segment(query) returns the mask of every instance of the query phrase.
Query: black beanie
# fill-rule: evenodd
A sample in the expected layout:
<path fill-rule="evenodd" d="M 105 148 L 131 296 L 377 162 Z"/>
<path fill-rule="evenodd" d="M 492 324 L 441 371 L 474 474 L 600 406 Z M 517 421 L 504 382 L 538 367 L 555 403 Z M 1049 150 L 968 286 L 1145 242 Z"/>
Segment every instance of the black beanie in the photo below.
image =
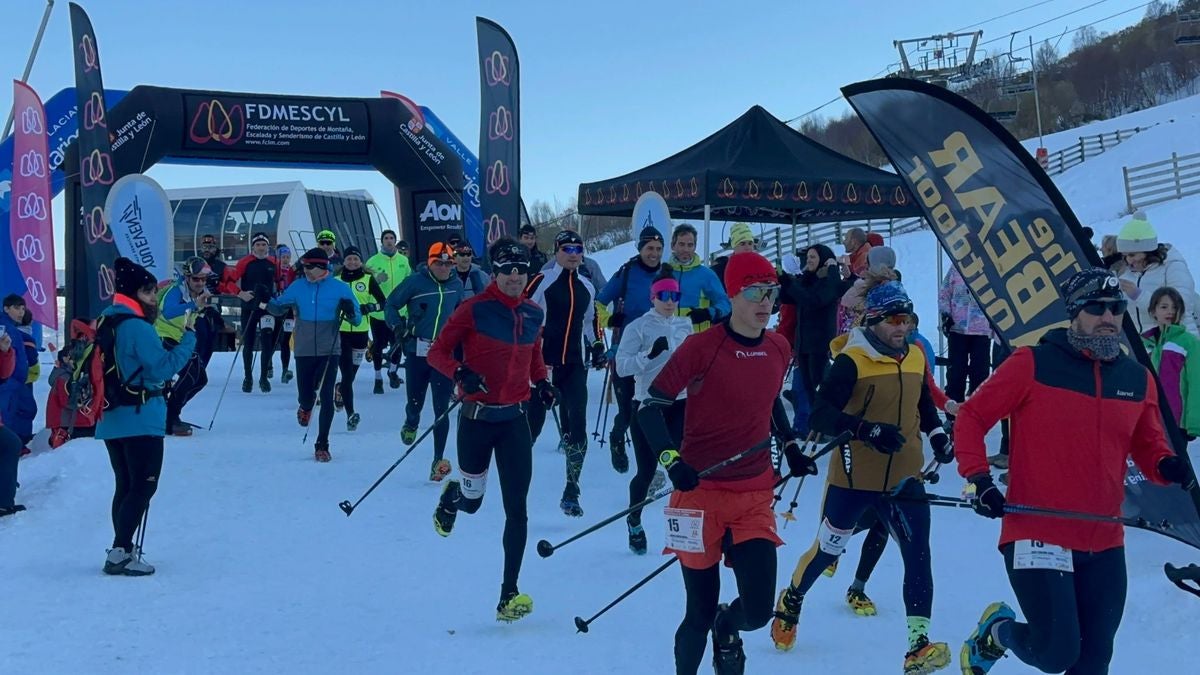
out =
<path fill-rule="evenodd" d="M 652 241 L 657 241 L 663 244 L 663 236 L 657 229 L 652 226 L 647 226 L 642 229 L 639 235 L 637 246 L 638 251 L 640 252 L 644 245 Z"/>
<path fill-rule="evenodd" d="M 359 248 L 353 246 L 349 246 L 343 251 L 342 255 L 343 259 L 344 259 L 352 255 L 358 257 L 361 261 L 365 261 Z"/>
<path fill-rule="evenodd" d="M 323 267 L 328 268 L 329 258 L 328 254 L 322 248 L 312 248 L 305 253 L 300 260 L 301 264 L 315 264 Z"/>
<path fill-rule="evenodd" d="M 145 287 L 158 285 L 155 277 L 143 267 L 124 257 L 118 257 L 114 263 L 114 286 L 117 293 L 136 299 L 138 290 Z"/>

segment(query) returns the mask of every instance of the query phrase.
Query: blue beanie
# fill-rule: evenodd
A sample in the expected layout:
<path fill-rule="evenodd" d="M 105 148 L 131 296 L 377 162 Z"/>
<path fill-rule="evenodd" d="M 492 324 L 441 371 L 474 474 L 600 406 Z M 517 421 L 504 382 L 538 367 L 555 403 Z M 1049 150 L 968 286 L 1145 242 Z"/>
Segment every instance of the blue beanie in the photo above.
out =
<path fill-rule="evenodd" d="M 865 299 L 865 319 L 868 326 L 878 323 L 888 316 L 899 314 L 913 314 L 913 305 L 904 288 L 899 281 L 888 281 L 874 287 L 867 291 Z"/>

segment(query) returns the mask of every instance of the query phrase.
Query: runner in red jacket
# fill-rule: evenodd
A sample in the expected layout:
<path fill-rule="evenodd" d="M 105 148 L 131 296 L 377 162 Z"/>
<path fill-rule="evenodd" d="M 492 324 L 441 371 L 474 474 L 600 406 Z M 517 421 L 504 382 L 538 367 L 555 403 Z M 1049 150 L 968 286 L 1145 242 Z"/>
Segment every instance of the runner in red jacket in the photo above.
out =
<path fill-rule="evenodd" d="M 1009 496 L 1017 504 L 1111 516 L 1121 515 L 1128 457 L 1155 483 L 1194 481 L 1189 468 L 1167 445 L 1153 374 L 1132 358 L 1121 354 L 1120 327 L 1128 304 L 1115 275 L 1101 269 L 1079 271 L 1064 284 L 1063 291 L 1071 321 L 1069 328 L 1050 330 L 1036 347 L 1019 349 L 961 406 L 954 430 L 960 473 L 975 486 L 979 514 L 1003 520 L 1000 543 L 1011 584 L 1028 623 L 1017 623 L 1013 610 L 1000 601 L 989 606 L 961 652 L 964 672 L 983 675 L 1010 649 L 1023 662 L 1048 673 L 1107 674 L 1115 635 L 1123 613 L 1127 581 L 1121 524 L 1070 520 L 1039 515 L 1005 513 L 1006 498 L 991 481 L 983 437 L 1002 417 L 1011 417 Z"/>
<path fill-rule="evenodd" d="M 815 462 L 801 453 L 778 395 L 791 358 L 787 342 L 780 334 L 764 330 L 780 290 L 772 264 L 754 251 L 731 255 L 725 271 L 725 287 L 733 307 L 728 319 L 684 340 L 652 383 L 637 420 L 675 487 L 667 514 L 674 524 L 667 548 L 680 558 L 687 597 L 686 614 L 675 635 L 676 674 L 695 674 L 702 660 L 710 629 L 714 646 L 714 669 L 718 675 L 743 673 L 745 657 L 739 632 L 760 629 L 771 620 L 777 561 L 775 548 L 783 542 L 775 532 L 772 491 L 776 476 L 768 452 L 755 452 L 701 479 L 698 474 L 773 434 L 786 439 L 785 454 L 792 474 L 816 474 Z M 683 438 L 676 451 L 663 414 L 685 388 L 687 393 Z M 719 564 L 723 556 L 737 577 L 739 598 L 719 606 L 720 580 Z"/>
<path fill-rule="evenodd" d="M 477 513 L 485 494 L 491 458 L 495 453 L 505 515 L 503 539 L 504 571 L 496 620 L 512 622 L 532 612 L 532 599 L 516 588 L 527 538 L 527 498 L 532 472 L 531 440 L 527 412 L 531 390 L 548 409 L 558 400 L 557 390 L 550 384 L 542 355 L 543 309 L 522 295 L 528 279 L 529 261 L 527 248 L 506 237 L 493 244 L 489 253 L 495 280 L 482 292 L 457 307 L 430 348 L 427 363 L 457 383 L 462 399 L 457 436 L 459 479 L 448 481 L 434 513 L 434 528 L 442 536 L 450 536 L 458 512 Z"/>

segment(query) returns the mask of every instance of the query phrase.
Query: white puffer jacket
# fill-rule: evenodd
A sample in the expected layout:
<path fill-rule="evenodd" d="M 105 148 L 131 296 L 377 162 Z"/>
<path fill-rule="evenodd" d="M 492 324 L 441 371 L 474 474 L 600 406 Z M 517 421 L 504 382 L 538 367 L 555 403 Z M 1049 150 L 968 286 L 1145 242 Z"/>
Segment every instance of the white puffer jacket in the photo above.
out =
<path fill-rule="evenodd" d="M 692 323 L 687 317 L 671 315 L 665 317 L 652 309 L 626 325 L 622 334 L 616 355 L 616 371 L 619 376 L 635 378 L 635 400 L 642 401 L 647 398 L 649 386 L 677 348 L 692 332 Z M 650 360 L 649 353 L 658 337 L 665 337 L 669 348 Z M 686 390 L 678 396 L 685 399 Z"/>
<path fill-rule="evenodd" d="M 1127 269 L 1119 278 L 1131 282 L 1138 288 L 1136 295 L 1131 296 L 1131 318 L 1133 318 L 1139 334 L 1155 327 L 1156 323 L 1150 314 L 1149 302 L 1154 291 L 1163 286 L 1173 287 L 1180 293 L 1186 306 L 1186 311 L 1181 323 L 1191 334 L 1198 335 L 1197 316 L 1200 308 L 1195 286 L 1195 282 L 1186 262 L 1176 250 L 1168 250 L 1165 262 L 1150 264 L 1145 271 L 1139 272 Z"/>

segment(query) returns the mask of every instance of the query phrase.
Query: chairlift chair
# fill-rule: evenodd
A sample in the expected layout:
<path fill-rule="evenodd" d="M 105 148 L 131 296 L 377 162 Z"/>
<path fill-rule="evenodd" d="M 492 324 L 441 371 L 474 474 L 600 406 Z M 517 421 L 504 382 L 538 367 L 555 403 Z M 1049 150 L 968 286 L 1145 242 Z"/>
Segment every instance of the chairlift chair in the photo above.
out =
<path fill-rule="evenodd" d="M 1200 11 L 1187 11 L 1177 13 L 1177 25 L 1174 41 L 1177 46 L 1187 46 L 1200 45 Z"/>

